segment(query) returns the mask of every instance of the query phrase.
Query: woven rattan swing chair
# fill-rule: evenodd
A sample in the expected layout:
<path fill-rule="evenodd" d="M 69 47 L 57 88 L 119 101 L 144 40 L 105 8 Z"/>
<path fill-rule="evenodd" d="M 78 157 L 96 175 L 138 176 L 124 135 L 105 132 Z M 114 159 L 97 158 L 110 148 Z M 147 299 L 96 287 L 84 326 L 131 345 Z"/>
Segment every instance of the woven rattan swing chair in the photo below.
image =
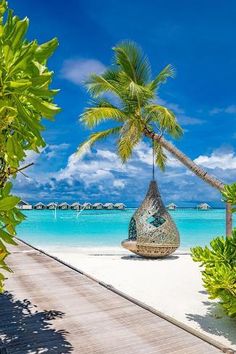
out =
<path fill-rule="evenodd" d="M 180 243 L 179 233 L 175 224 L 165 207 L 163 202 L 156 182 L 154 176 L 154 162 L 153 165 L 153 179 L 150 183 L 147 194 L 141 205 L 134 214 L 130 221 L 129 228 L 129 237 L 121 243 L 122 246 L 132 252 L 143 257 L 156 258 L 167 256 L 174 252 L 179 247 Z"/>

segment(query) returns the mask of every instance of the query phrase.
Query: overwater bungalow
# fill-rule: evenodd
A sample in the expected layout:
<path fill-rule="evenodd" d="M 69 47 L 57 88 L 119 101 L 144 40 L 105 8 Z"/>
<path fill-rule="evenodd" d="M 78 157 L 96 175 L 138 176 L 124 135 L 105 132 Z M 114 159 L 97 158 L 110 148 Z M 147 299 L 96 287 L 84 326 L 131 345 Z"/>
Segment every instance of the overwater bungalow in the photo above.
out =
<path fill-rule="evenodd" d="M 34 209 L 40 210 L 45 209 L 46 209 L 46 205 L 44 203 L 40 202 L 39 202 L 34 205 Z"/>
<path fill-rule="evenodd" d="M 114 204 L 112 203 L 106 203 L 102 206 L 106 209 L 110 209 L 108 210 L 114 209 Z"/>
<path fill-rule="evenodd" d="M 198 205 L 197 208 L 197 209 L 204 210 L 208 210 L 212 207 L 208 204 L 206 203 L 202 203 Z"/>
<path fill-rule="evenodd" d="M 101 203 L 94 203 L 92 207 L 93 207 L 93 209 L 99 210 L 103 209 L 103 204 Z"/>
<path fill-rule="evenodd" d="M 58 206 L 59 209 L 65 210 L 70 209 L 70 205 L 68 203 L 64 202 L 62 204 L 61 202 Z"/>
<path fill-rule="evenodd" d="M 71 204 L 71 209 L 75 210 L 79 210 L 81 207 L 80 203 L 76 202 L 75 202 Z"/>
<path fill-rule="evenodd" d="M 169 203 L 171 204 L 167 205 L 167 209 L 170 210 L 176 210 L 177 207 L 178 206 L 173 203 Z"/>
<path fill-rule="evenodd" d="M 47 209 L 56 209 L 57 207 L 57 203 L 53 202 L 52 202 L 48 204 L 47 205 Z"/>
<path fill-rule="evenodd" d="M 17 208 L 19 209 L 26 210 L 30 210 L 32 209 L 32 205 L 27 202 L 23 200 L 20 200 L 18 204 L 17 203 Z"/>
<path fill-rule="evenodd" d="M 125 204 L 121 203 L 115 203 L 114 206 L 115 209 L 124 210 L 125 208 Z"/>
<path fill-rule="evenodd" d="M 92 204 L 87 202 L 88 203 L 84 203 L 82 206 L 82 210 L 83 209 L 89 210 L 92 209 Z"/>

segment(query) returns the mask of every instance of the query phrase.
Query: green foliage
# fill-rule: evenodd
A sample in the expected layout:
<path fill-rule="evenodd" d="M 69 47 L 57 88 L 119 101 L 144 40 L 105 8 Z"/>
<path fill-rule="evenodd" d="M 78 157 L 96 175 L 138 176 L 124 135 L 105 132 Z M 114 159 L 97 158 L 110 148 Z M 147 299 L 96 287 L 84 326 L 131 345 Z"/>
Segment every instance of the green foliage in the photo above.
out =
<path fill-rule="evenodd" d="M 231 237 L 218 237 L 210 242 L 210 248 L 206 247 L 205 248 L 199 247 L 192 248 L 192 257 L 195 262 L 200 262 L 202 267 L 204 267 L 204 271 L 202 272 L 204 285 L 211 299 L 219 299 L 225 311 L 229 316 L 236 317 L 236 229 L 233 229 Z M 231 203 L 234 207 L 236 204 L 236 183 L 225 186 L 222 192 L 223 200 L 227 203 Z M 236 207 L 232 208 L 232 212 L 236 212 Z"/>
<path fill-rule="evenodd" d="M 173 112 L 165 107 L 157 104 L 157 91 L 161 85 L 170 77 L 174 77 L 174 70 L 172 66 L 168 64 L 152 81 L 150 64 L 147 58 L 136 44 L 132 42 L 127 41 L 119 44 L 113 48 L 114 54 L 113 65 L 101 75 L 92 74 L 86 84 L 87 88 L 93 99 L 90 107 L 86 108 L 81 117 L 83 124 L 89 128 L 93 128 L 106 121 L 110 121 L 114 124 L 120 123 L 118 127 L 92 134 L 86 142 L 82 143 L 78 150 L 79 154 L 89 148 L 99 140 L 104 139 L 112 135 L 116 135 L 117 148 L 117 152 L 122 161 L 125 162 L 131 157 L 134 147 L 145 137 L 147 129 L 160 135 L 167 134 L 175 138 L 182 136 L 182 130 Z M 156 164 L 162 169 L 164 169 L 166 157 L 160 144 L 156 141 L 155 148 Z"/>
<path fill-rule="evenodd" d="M 0 3 L 0 228 L 0 269 L 9 270 L 5 262 L 5 258 L 9 253 L 6 248 L 5 243 L 14 244 L 15 229 L 16 225 L 22 221 L 25 217 L 15 208 L 20 198 L 10 195 L 12 184 L 7 182 L 9 178 L 16 177 L 20 167 L 20 163 L 25 160 L 28 149 L 38 152 L 41 147 L 46 146 L 41 134 L 44 128 L 41 122 L 43 117 L 52 120 L 54 116 L 60 110 L 53 102 L 53 98 L 58 91 L 50 89 L 53 73 L 47 67 L 47 60 L 52 55 L 58 44 L 57 39 L 53 39 L 46 43 L 39 45 L 36 40 L 32 41 L 27 41 L 25 37 L 29 24 L 28 18 L 21 19 L 13 15 L 13 11 L 8 9 L 7 1 L 3 0 Z M 4 276 L 0 273 L 0 290 L 3 290 L 3 284 Z"/>
<path fill-rule="evenodd" d="M 218 237 L 212 240 L 209 247 L 201 248 L 203 247 L 196 247 L 192 249 L 192 257 L 194 261 L 199 262 L 204 269 L 202 273 L 204 285 L 209 294 L 210 299 L 214 299 L 218 298 L 225 311 L 229 316 L 236 317 L 236 230 L 233 230 L 232 238 Z"/>
<path fill-rule="evenodd" d="M 14 241 L 14 237 L 16 234 L 16 227 L 21 221 L 25 219 L 24 215 L 15 207 L 20 200 L 20 198 L 11 195 L 10 193 L 12 186 L 12 182 L 7 182 L 4 187 L 0 189 L 0 269 L 7 271 L 12 271 L 6 264 L 5 259 L 9 253 L 6 247 L 6 244 L 16 245 L 16 242 Z M 3 286 L 4 276 L 0 272 L 0 292 L 3 291 Z"/>
<path fill-rule="evenodd" d="M 234 183 L 230 185 L 225 185 L 223 191 L 221 192 L 222 194 L 223 199 L 226 203 L 230 203 L 232 206 L 232 211 L 233 213 L 236 212 L 236 183 Z"/>

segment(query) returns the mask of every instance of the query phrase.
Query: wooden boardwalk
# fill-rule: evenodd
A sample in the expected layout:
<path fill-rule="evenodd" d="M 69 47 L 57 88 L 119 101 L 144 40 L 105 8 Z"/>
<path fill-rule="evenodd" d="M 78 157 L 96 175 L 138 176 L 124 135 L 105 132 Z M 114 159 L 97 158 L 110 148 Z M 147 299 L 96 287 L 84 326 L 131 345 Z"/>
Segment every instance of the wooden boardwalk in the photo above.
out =
<path fill-rule="evenodd" d="M 8 263 L 14 270 L 6 282 L 6 293 L 0 296 L 0 338 L 8 353 L 26 354 L 31 353 L 56 353 L 101 354 L 105 353 L 114 354 L 173 354 L 208 354 L 221 353 L 221 351 L 201 339 L 111 291 L 85 276 L 50 257 L 20 242 L 19 246 L 11 248 L 13 253 L 8 257 Z"/>

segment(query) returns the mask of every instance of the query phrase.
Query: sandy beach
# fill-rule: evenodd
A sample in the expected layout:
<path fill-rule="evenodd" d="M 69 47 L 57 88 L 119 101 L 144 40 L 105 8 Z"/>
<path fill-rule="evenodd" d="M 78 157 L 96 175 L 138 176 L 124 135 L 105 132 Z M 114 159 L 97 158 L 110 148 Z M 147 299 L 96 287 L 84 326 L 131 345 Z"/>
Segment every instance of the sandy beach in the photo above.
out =
<path fill-rule="evenodd" d="M 58 247 L 49 247 L 43 248 L 46 252 L 83 271 L 103 282 L 111 285 L 117 289 L 165 314 L 195 329 L 228 347 L 230 347 L 236 350 L 236 320 L 230 319 L 224 316 L 216 301 L 209 300 L 207 294 L 202 285 L 201 275 L 198 264 L 194 263 L 187 251 L 179 251 L 168 258 L 157 260 L 150 260 L 137 257 L 118 247 L 106 248 L 81 248 L 73 247 L 64 248 Z"/>

